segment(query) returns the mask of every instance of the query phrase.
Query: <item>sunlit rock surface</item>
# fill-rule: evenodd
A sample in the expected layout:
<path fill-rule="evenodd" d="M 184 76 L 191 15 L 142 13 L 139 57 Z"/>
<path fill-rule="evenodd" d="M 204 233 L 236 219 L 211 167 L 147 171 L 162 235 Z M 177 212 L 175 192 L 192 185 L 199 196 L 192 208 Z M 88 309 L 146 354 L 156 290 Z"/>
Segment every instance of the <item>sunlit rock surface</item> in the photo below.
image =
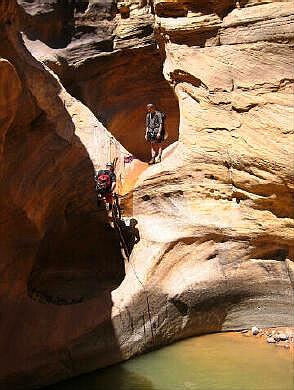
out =
<path fill-rule="evenodd" d="M 81 99 L 122 143 L 125 149 L 112 138 L 89 110 L 65 92 L 54 76 L 26 52 L 14 31 L 17 27 L 16 13 L 9 0 L 0 5 L 5 25 L 1 33 L 0 91 L 1 139 L 1 228 L 2 262 L 1 307 L 5 320 L 0 324 L 6 360 L 1 368 L 1 385 L 7 388 L 42 385 L 108 365 L 184 337 L 211 332 L 257 327 L 294 326 L 293 295 L 294 215 L 293 188 L 293 6 L 292 2 L 248 1 L 170 2 L 156 1 L 152 7 L 142 3 L 130 3 L 130 17 L 123 20 L 110 3 L 91 2 L 58 16 L 72 27 L 66 41 L 60 42 L 60 30 L 53 24 L 57 39 L 52 43 L 47 40 L 55 36 L 41 29 L 34 13 L 45 13 L 44 9 L 36 11 L 36 4 L 18 0 L 32 21 L 30 29 L 24 28 L 26 45 L 33 55 L 52 69 L 72 95 Z M 123 276 L 117 238 L 109 226 L 104 210 L 97 212 L 92 185 L 93 169 L 114 156 L 119 156 L 118 170 L 125 193 L 134 186 L 137 175 L 143 170 L 134 189 L 124 199 L 125 214 L 137 221 L 127 230 L 131 254 L 126 264 L 126 276 L 118 289 L 109 292 Z M 146 169 L 137 161 L 126 169 L 124 158 L 129 152 L 145 159 L 148 150 L 142 139 L 132 136 L 144 133 L 144 105 L 151 99 L 163 107 L 174 126 L 179 122 L 179 140 L 166 149 L 162 163 Z M 57 1 L 49 1 L 51 12 L 56 12 Z"/>
<path fill-rule="evenodd" d="M 292 269 L 294 250 L 293 156 L 294 152 L 293 123 L 293 4 L 289 2 L 262 4 L 254 3 L 242 4 L 235 8 L 235 3 L 213 2 L 200 6 L 198 2 L 155 2 L 155 26 L 159 44 L 165 54 L 164 73 L 166 79 L 173 85 L 179 101 L 180 111 L 179 142 L 167 154 L 162 163 L 147 170 L 140 176 L 139 181 L 128 202 L 140 233 L 140 242 L 136 244 L 127 267 L 127 274 L 122 284 L 112 295 L 115 303 L 113 311 L 115 328 L 121 342 L 124 356 L 130 356 L 147 348 L 191 335 L 216 331 L 249 328 L 253 323 L 262 328 L 268 324 L 293 326 L 293 287 Z M 137 286 L 130 296 L 130 286 Z"/>
<path fill-rule="evenodd" d="M 26 18 L 22 18 L 22 27 L 25 34 L 25 43 L 34 56 L 50 67 L 59 77 L 61 81 L 68 91 L 88 106 L 99 119 L 124 147 L 136 157 L 145 161 L 149 161 L 149 148 L 144 139 L 145 129 L 144 122 L 145 108 L 147 104 L 154 103 L 167 114 L 166 125 L 169 136 L 166 145 L 178 140 L 179 112 L 178 102 L 173 90 L 164 77 L 162 71 L 162 65 L 164 58 L 157 48 L 157 43 L 154 37 L 154 16 L 145 8 L 139 7 L 138 3 L 133 4 L 130 18 L 124 19 L 119 15 L 115 13 L 115 8 L 121 8 L 120 2 L 116 7 L 110 2 L 90 1 L 89 7 L 80 8 L 77 3 L 74 13 L 74 19 L 69 18 L 66 27 L 71 30 L 71 40 L 66 46 L 57 40 L 53 44 L 43 37 L 43 32 L 35 15 L 31 17 L 34 23 L 34 35 L 27 25 Z M 25 15 L 40 6 L 34 3 L 28 5 L 19 0 L 26 11 Z M 55 23 L 56 19 L 52 11 L 51 16 Z M 52 25 L 48 22 L 47 29 Z"/>

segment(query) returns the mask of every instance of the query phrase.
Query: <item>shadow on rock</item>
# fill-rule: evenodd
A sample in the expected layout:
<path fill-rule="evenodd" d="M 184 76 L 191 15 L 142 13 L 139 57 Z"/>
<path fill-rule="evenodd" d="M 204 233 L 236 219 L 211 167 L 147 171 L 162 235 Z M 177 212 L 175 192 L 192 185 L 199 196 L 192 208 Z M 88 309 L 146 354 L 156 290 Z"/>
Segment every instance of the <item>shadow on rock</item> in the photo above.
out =
<path fill-rule="evenodd" d="M 121 219 L 116 221 L 117 224 L 119 229 L 122 241 L 123 248 L 127 258 L 129 258 L 135 245 L 140 241 L 140 236 L 139 229 L 136 227 L 138 223 L 137 219 L 131 218 L 128 225 L 127 225 L 125 221 Z"/>

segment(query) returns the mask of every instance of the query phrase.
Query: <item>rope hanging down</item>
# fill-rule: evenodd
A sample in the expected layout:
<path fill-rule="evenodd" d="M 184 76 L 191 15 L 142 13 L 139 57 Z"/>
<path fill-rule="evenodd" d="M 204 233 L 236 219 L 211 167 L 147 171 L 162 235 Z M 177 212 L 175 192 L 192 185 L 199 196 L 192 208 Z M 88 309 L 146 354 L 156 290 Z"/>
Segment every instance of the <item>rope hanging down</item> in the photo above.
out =
<path fill-rule="evenodd" d="M 155 337 L 152 324 L 152 319 L 149 300 L 148 293 L 144 286 L 143 282 L 140 279 L 137 273 L 134 265 L 130 255 L 129 249 L 122 231 L 120 226 L 115 215 L 114 214 L 113 222 L 116 229 L 117 230 L 120 237 L 120 241 L 122 245 L 128 261 L 131 265 L 134 274 L 137 280 L 142 287 L 143 291 L 145 295 L 149 322 L 152 341 L 153 345 L 155 345 Z"/>

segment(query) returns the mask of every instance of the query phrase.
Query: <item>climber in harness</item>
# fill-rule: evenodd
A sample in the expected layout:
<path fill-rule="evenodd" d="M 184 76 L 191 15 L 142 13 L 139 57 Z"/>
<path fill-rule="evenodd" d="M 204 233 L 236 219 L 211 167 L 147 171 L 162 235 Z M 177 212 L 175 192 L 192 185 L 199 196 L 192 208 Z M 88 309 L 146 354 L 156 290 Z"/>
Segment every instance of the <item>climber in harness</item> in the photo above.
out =
<path fill-rule="evenodd" d="M 96 188 L 97 196 L 97 203 L 99 207 L 99 205 L 101 200 L 105 198 L 105 201 L 108 205 L 108 210 L 112 210 L 113 198 L 113 192 L 115 188 L 116 184 L 116 176 L 114 172 L 114 167 L 113 163 L 109 162 L 106 165 L 106 169 L 102 170 L 99 170 L 95 175 Z"/>
<path fill-rule="evenodd" d="M 147 108 L 146 123 L 145 139 L 150 142 L 151 150 L 151 159 L 148 164 L 150 165 L 161 161 L 162 149 L 162 143 L 165 139 L 165 135 L 164 122 L 165 114 L 164 114 L 157 110 L 154 104 L 149 104 L 145 107 Z"/>

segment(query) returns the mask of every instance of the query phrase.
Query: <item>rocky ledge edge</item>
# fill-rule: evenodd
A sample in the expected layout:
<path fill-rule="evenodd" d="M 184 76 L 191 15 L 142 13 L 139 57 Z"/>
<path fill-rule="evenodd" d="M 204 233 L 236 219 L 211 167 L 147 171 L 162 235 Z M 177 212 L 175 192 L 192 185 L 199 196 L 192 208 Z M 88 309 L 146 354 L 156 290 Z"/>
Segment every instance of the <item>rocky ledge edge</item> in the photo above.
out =
<path fill-rule="evenodd" d="M 267 342 L 268 344 L 272 344 L 287 349 L 292 352 L 294 351 L 294 327 L 288 327 L 266 328 L 262 329 L 254 326 L 249 330 L 244 330 L 240 333 L 244 336 L 249 337 L 253 337 L 260 340 Z"/>

